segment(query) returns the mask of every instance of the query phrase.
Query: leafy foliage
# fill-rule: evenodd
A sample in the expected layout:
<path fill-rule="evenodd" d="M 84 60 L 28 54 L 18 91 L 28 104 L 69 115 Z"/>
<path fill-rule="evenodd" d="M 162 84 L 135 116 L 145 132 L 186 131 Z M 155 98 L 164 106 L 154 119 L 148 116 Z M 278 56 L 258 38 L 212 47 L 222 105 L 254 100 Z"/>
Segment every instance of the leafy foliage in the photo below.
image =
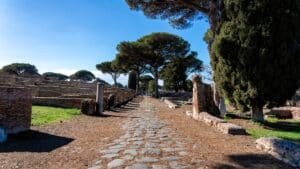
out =
<path fill-rule="evenodd" d="M 96 77 L 95 82 L 97 82 L 107 85 L 111 85 L 109 83 L 102 79 L 98 78 L 97 79 Z"/>
<path fill-rule="evenodd" d="M 121 67 L 116 64 L 116 62 L 103 62 L 101 63 L 96 65 L 96 68 L 102 72 L 102 73 L 106 73 L 111 75 L 114 81 L 114 85 L 116 86 L 117 82 L 117 80 L 123 72 L 124 74 L 125 72 Z"/>
<path fill-rule="evenodd" d="M 2 68 L 0 72 L 10 74 L 19 76 L 26 75 L 37 76 L 35 75 L 39 76 L 39 74 L 37 68 L 33 65 L 25 63 L 12 63 L 14 64 L 7 65 Z"/>
<path fill-rule="evenodd" d="M 180 58 L 189 58 L 185 61 L 190 60 L 198 61 L 195 58 L 197 52 L 190 52 L 190 44 L 182 38 L 176 35 L 171 34 L 162 32 L 157 32 L 159 33 L 154 33 L 150 34 L 138 39 L 138 43 L 139 42 L 145 45 L 147 50 L 144 51 L 147 53 L 143 56 L 147 59 L 146 63 L 147 63 L 146 67 L 149 72 L 153 75 L 155 83 L 155 97 L 158 97 L 158 83 L 159 73 L 163 68 L 165 64 L 169 65 L 169 74 L 177 63 L 176 67 L 179 73 L 185 74 L 188 70 L 197 69 L 197 62 L 189 62 L 190 66 L 185 66 L 186 70 L 181 70 L 179 63 Z M 187 80 L 185 76 L 184 81 Z"/>
<path fill-rule="evenodd" d="M 123 69 L 128 71 L 132 71 L 136 73 L 136 81 L 137 86 L 136 88 L 136 92 L 139 93 L 139 78 L 141 74 L 145 72 L 146 58 L 148 57 L 145 57 L 146 46 L 140 43 L 136 42 L 122 42 L 118 44 L 117 49 L 118 53 L 115 60 L 116 64 L 117 65 Z"/>
<path fill-rule="evenodd" d="M 78 80 L 88 82 L 86 81 L 91 81 L 95 79 L 95 75 L 91 72 L 86 70 L 81 70 L 79 71 L 78 71 L 72 75 L 70 76 L 71 80 Z"/>
<path fill-rule="evenodd" d="M 147 91 L 148 86 L 149 82 L 150 81 L 155 79 L 151 76 L 149 75 L 144 75 L 140 77 L 140 87 L 142 91 Z"/>
<path fill-rule="evenodd" d="M 148 92 L 151 96 L 152 95 L 155 93 L 155 81 L 154 80 L 150 80 L 148 83 Z"/>
<path fill-rule="evenodd" d="M 191 92 L 193 91 L 193 84 L 192 80 L 188 79 L 186 80 L 186 84 L 187 88 L 186 91 Z"/>
<path fill-rule="evenodd" d="M 174 0 L 170 1 L 152 0 L 126 0 L 127 3 L 132 10 L 142 10 L 147 17 L 155 19 L 157 18 L 164 19 L 168 19 L 170 24 L 174 27 L 180 29 L 188 27 L 192 25 L 195 20 L 203 18 L 209 11 L 209 5 L 211 0 Z"/>
<path fill-rule="evenodd" d="M 47 73 L 43 73 L 42 76 L 46 78 L 55 78 L 59 80 L 67 80 L 69 77 L 63 74 L 59 73 L 49 72 L 45 72 Z"/>
<path fill-rule="evenodd" d="M 187 85 L 186 80 L 189 74 L 193 72 L 198 72 L 202 71 L 203 68 L 202 61 L 201 61 L 195 57 L 198 55 L 194 52 L 192 52 L 191 55 L 183 57 L 178 57 L 173 59 L 168 63 L 165 65 L 160 74 L 160 76 L 164 81 L 164 88 L 168 90 L 174 90 L 177 92 L 180 90 L 187 90 Z"/>
<path fill-rule="evenodd" d="M 266 103 L 270 106 L 275 106 L 284 103 L 287 99 L 292 97 L 299 85 L 300 75 L 300 48 L 299 50 L 300 30 L 299 22 L 300 18 L 300 2 L 296 0 L 224 0 L 224 6 L 223 13 L 220 25 L 220 31 L 217 35 L 212 46 L 211 64 L 214 71 L 215 80 L 222 93 L 232 102 L 243 106 L 252 108 L 254 120 L 263 120 L 262 108 Z"/>

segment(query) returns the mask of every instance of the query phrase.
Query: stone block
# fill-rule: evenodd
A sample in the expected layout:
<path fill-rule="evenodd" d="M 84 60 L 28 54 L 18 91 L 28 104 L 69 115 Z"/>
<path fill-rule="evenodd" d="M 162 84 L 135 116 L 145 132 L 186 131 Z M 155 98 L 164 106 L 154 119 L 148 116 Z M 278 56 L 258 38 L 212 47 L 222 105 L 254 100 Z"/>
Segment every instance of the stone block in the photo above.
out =
<path fill-rule="evenodd" d="M 94 100 L 92 99 L 84 99 L 83 101 L 82 99 L 81 108 L 81 112 L 82 114 L 93 115 L 95 112 L 96 104 Z"/>
<path fill-rule="evenodd" d="M 169 108 L 174 109 L 179 107 L 179 106 L 170 100 L 168 99 L 164 99 L 164 101 L 168 106 Z"/>
<path fill-rule="evenodd" d="M 256 140 L 256 142 L 257 148 L 268 153 L 276 158 L 289 164 L 297 168 L 300 168 L 300 145 L 289 141 L 273 137 L 263 137 Z"/>
<path fill-rule="evenodd" d="M 226 121 L 214 116 L 209 114 L 210 113 L 205 112 L 201 112 L 199 115 L 199 119 L 206 123 L 207 124 L 215 127 L 220 123 L 226 123 Z"/>
<path fill-rule="evenodd" d="M 269 115 L 273 115 L 280 119 L 296 119 L 296 120 L 300 119 L 300 108 L 298 107 L 280 107 L 278 108 L 274 108 L 267 114 Z"/>
<path fill-rule="evenodd" d="M 246 133 L 245 129 L 240 126 L 236 125 L 237 124 L 227 123 L 218 123 L 217 125 L 217 129 L 222 132 L 226 134 L 237 135 L 245 135 Z"/>
<path fill-rule="evenodd" d="M 185 112 L 187 116 L 192 117 L 193 115 L 192 111 L 187 111 Z"/>
<path fill-rule="evenodd" d="M 291 114 L 292 112 L 293 119 L 300 120 L 300 107 L 292 107 L 291 110 Z"/>

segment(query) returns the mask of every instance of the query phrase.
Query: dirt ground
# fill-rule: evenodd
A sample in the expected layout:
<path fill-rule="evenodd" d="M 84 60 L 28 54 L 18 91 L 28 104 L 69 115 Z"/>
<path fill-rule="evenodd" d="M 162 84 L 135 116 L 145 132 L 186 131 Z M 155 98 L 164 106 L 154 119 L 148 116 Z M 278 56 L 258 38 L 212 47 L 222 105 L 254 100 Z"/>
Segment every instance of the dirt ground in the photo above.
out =
<path fill-rule="evenodd" d="M 235 136 L 223 134 L 213 128 L 209 126 L 204 123 L 194 120 L 189 117 L 185 115 L 186 110 L 192 111 L 192 105 L 183 105 L 179 108 L 175 109 L 171 109 L 167 107 L 164 103 L 154 99 L 150 99 L 153 104 L 158 108 L 159 112 L 157 113 L 160 118 L 170 123 L 171 126 L 181 135 L 186 138 L 190 138 L 189 148 L 195 158 L 203 160 L 205 164 L 206 168 L 221 169 L 241 168 L 270 169 L 286 169 L 293 168 L 263 152 L 256 149 L 255 144 L 255 140 L 249 136 Z"/>
<path fill-rule="evenodd" d="M 5 143 L 0 145 L 0 168 L 7 169 L 15 169 L 19 168 L 30 169 L 86 169 L 92 161 L 92 160 L 97 158 L 100 154 L 99 150 L 104 146 L 122 134 L 121 126 L 123 121 L 126 120 L 129 109 L 124 108 L 116 111 L 120 112 L 105 112 L 106 117 L 99 117 L 82 115 L 76 116 L 70 120 L 58 123 L 42 126 L 35 126 L 31 128 L 31 131 L 9 137 L 9 140 Z M 132 106 L 138 106 L 137 103 L 143 98 L 138 98 L 133 101 Z"/>
<path fill-rule="evenodd" d="M 15 136 L 9 138 L 8 142 L 0 145 L 0 168 L 7 169 L 23 168 L 28 169 L 40 168 L 45 169 L 85 169 L 93 163 L 98 158 L 100 154 L 99 150 L 103 149 L 108 143 L 124 134 L 121 127 L 127 118 L 130 110 L 134 109 L 143 98 L 138 96 L 128 107 L 124 107 L 114 112 L 105 112 L 106 117 L 97 117 L 81 115 L 70 120 L 59 123 L 44 126 L 32 127 L 31 131 Z M 201 159 L 207 168 L 220 169 L 230 168 L 281 169 L 289 169 L 290 167 L 255 148 L 254 140 L 249 136 L 230 136 L 221 133 L 203 123 L 193 120 L 185 115 L 185 110 L 191 110 L 191 106 L 186 105 L 176 109 L 169 109 L 164 103 L 154 99 L 148 99 L 154 104 L 157 109 L 157 114 L 160 119 L 169 123 L 176 132 L 183 137 L 188 139 L 188 148 L 195 158 Z"/>

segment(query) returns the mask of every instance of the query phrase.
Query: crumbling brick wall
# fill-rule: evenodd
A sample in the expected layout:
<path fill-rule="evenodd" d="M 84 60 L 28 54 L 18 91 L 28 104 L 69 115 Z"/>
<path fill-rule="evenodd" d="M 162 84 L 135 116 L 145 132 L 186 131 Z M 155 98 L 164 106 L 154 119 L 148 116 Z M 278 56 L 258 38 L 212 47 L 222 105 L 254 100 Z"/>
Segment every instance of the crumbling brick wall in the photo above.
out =
<path fill-rule="evenodd" d="M 7 133 L 16 133 L 27 130 L 30 128 L 31 123 L 31 119 L 32 103 L 31 94 L 30 90 L 25 88 L 5 87 L 0 87 L 0 127 L 5 129 Z"/>
<path fill-rule="evenodd" d="M 212 88 L 210 85 L 203 83 L 201 77 L 197 75 L 194 75 L 192 81 L 193 79 L 193 114 L 194 118 L 198 118 L 200 112 L 207 112 L 211 114 L 218 115 L 219 115 L 219 111 L 217 107 L 215 106 L 213 98 L 213 93 Z"/>
<path fill-rule="evenodd" d="M 0 86 L 14 86 L 25 87 L 31 89 L 31 93 L 33 98 L 33 104 L 72 108 L 81 108 L 81 101 L 85 99 L 91 99 L 95 100 L 96 96 L 97 83 L 88 83 L 77 81 L 60 81 L 42 78 L 43 77 L 29 77 L 7 76 L 0 75 Z M 135 90 L 123 89 L 109 86 L 105 85 L 104 88 L 104 103 L 110 94 L 115 95 L 115 104 L 121 104 L 129 100 L 135 96 Z"/>

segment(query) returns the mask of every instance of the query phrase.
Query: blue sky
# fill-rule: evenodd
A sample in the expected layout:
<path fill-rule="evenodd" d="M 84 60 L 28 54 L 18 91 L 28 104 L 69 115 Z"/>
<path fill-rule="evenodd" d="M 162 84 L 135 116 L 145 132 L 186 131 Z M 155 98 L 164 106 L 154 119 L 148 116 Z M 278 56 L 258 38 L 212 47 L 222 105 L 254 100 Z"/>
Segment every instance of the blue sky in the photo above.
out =
<path fill-rule="evenodd" d="M 34 64 L 38 68 L 40 73 L 49 71 L 70 74 L 81 69 L 86 69 L 91 71 L 101 78 L 112 83 L 112 81 L 109 75 L 104 75 L 95 69 L 95 64 L 105 61 L 111 60 L 115 57 L 117 44 L 122 41 L 130 41 L 135 40 L 144 35 L 154 32 L 167 32 L 179 35 L 191 43 L 191 49 L 198 52 L 199 59 L 203 60 L 205 64 L 209 64 L 209 60 L 207 46 L 203 40 L 203 36 L 209 25 L 206 21 L 197 21 L 192 28 L 181 30 L 177 30 L 171 27 L 166 20 L 157 20 L 149 19 L 140 12 L 130 10 L 124 0 L 24 0 L 0 0 L 0 67 L 15 62 L 21 62 Z M 127 79 L 123 76 L 118 80 L 126 85 Z"/>

